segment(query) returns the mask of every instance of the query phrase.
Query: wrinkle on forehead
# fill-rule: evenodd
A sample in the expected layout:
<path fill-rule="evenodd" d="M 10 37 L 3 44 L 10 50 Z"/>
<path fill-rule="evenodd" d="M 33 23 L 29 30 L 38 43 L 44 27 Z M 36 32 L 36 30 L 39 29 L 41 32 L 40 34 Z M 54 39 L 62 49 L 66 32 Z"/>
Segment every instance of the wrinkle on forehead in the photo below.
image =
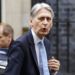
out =
<path fill-rule="evenodd" d="M 51 11 L 50 13 L 49 11 L 45 9 L 41 9 L 40 12 L 39 10 L 36 16 L 38 15 L 38 17 L 43 17 L 41 16 L 48 17 L 52 17 Z"/>

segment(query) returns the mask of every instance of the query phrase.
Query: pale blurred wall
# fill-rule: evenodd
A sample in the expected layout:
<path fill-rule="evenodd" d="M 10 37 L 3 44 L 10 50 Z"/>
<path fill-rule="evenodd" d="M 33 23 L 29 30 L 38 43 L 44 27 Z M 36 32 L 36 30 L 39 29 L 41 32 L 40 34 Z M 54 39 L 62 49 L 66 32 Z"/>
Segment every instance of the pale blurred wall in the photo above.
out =
<path fill-rule="evenodd" d="M 14 34 L 14 39 L 18 38 L 22 33 L 22 27 L 28 27 L 28 20 L 30 13 L 31 4 L 31 0 L 2 0 L 2 21 L 10 24 L 10 26 L 11 24 L 13 28 L 15 33 Z"/>

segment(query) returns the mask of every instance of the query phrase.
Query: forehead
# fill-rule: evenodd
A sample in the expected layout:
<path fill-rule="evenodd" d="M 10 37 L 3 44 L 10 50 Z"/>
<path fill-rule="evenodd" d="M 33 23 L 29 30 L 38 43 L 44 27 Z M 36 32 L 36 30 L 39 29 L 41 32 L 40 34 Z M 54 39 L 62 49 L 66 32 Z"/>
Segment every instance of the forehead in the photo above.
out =
<path fill-rule="evenodd" d="M 37 12 L 36 16 L 40 17 L 44 16 L 43 17 L 47 16 L 45 17 L 52 17 L 52 15 L 50 11 L 44 8 L 42 9 L 41 9 Z"/>

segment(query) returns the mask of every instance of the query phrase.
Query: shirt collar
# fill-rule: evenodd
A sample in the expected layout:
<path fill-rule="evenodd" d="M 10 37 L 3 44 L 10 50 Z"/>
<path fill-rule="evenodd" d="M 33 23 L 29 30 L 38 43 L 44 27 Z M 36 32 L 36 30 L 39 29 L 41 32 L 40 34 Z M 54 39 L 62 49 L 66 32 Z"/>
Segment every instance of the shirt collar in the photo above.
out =
<path fill-rule="evenodd" d="M 36 44 L 41 41 L 43 42 L 44 38 L 40 39 L 32 29 L 31 30 L 33 37 L 35 45 Z"/>

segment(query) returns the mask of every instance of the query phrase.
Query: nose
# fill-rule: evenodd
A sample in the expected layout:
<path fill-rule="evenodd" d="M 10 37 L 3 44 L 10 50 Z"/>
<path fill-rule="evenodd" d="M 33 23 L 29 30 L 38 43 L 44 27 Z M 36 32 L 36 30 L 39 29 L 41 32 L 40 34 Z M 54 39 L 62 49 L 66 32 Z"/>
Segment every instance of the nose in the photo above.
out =
<path fill-rule="evenodd" d="M 43 22 L 44 25 L 46 26 L 48 23 L 47 18 L 45 18 Z"/>

